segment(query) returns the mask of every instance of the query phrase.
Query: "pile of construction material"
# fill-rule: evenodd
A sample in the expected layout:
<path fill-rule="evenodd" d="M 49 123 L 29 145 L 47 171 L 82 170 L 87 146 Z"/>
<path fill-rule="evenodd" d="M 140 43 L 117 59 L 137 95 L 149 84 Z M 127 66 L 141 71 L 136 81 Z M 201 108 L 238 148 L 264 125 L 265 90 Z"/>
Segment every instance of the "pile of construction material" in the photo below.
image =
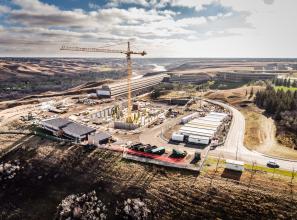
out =
<path fill-rule="evenodd" d="M 124 211 L 128 218 L 126 219 L 135 219 L 137 220 L 148 219 L 150 211 L 147 206 L 140 198 L 135 198 L 137 199 L 128 199 L 125 201 L 124 202 Z"/>
<path fill-rule="evenodd" d="M 0 166 L 0 182 L 4 180 L 6 180 L 13 179 L 17 174 L 20 171 L 21 167 L 19 161 L 15 161 L 13 162 L 1 163 Z"/>
<path fill-rule="evenodd" d="M 95 190 L 87 194 L 75 195 L 70 195 L 65 198 L 58 206 L 57 210 L 56 219 L 62 220 L 67 219 L 94 219 L 103 220 L 107 219 L 107 209 L 105 205 L 97 198 Z"/>
<path fill-rule="evenodd" d="M 171 140 L 173 141 L 182 142 L 187 142 L 197 144 L 202 144 L 206 145 L 210 143 L 210 142 L 215 136 L 220 127 L 223 123 L 223 121 L 229 116 L 225 113 L 214 112 L 210 112 L 209 114 L 204 117 L 197 118 L 190 120 L 181 127 L 178 132 L 173 133 Z"/>

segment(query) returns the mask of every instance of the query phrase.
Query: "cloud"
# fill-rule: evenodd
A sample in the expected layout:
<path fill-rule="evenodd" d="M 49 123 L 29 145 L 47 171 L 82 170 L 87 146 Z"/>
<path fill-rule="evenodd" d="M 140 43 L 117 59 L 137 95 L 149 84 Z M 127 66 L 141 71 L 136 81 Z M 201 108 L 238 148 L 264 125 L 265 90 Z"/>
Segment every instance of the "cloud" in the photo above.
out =
<path fill-rule="evenodd" d="M 291 0 L 274 1 L 273 4 L 267 5 L 267 0 L 182 0 L 140 0 L 136 1 L 128 0 L 111 0 L 108 5 L 97 5 L 94 0 L 88 4 L 89 8 L 84 10 L 80 9 L 63 10 L 54 5 L 35 0 L 11 0 L 12 4 L 19 7 L 7 6 L 0 6 L 0 14 L 5 13 L 0 22 L 0 40 L 2 51 L 20 52 L 22 47 L 29 53 L 38 53 L 42 50 L 50 54 L 56 54 L 61 44 L 67 42 L 77 45 L 97 45 L 133 39 L 142 47 L 146 47 L 153 56 L 171 56 L 175 54 L 182 56 L 203 56 L 211 56 L 212 52 L 216 56 L 233 52 L 240 55 L 242 50 L 251 55 L 253 47 L 265 49 L 257 51 L 260 55 L 274 47 L 282 51 L 279 45 L 285 45 L 286 51 L 297 51 L 294 43 L 289 47 L 285 42 L 280 44 L 282 38 L 287 42 L 294 42 L 293 37 L 297 35 L 293 24 L 296 19 L 296 14 Z M 218 48 L 218 54 L 213 46 L 214 42 Z"/>
<path fill-rule="evenodd" d="M 274 3 L 274 0 L 264 0 L 265 5 L 266 4 L 269 4 L 270 5 Z"/>
<path fill-rule="evenodd" d="M 1 6 L 0 4 L 0 15 L 3 14 L 8 13 L 10 10 L 10 8 L 6 6 Z"/>

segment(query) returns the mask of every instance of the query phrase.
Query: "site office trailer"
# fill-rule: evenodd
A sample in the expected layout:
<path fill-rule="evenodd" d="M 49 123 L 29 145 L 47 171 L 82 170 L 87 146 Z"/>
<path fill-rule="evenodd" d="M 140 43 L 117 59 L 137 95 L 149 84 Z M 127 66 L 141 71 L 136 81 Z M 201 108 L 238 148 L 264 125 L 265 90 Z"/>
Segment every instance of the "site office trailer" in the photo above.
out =
<path fill-rule="evenodd" d="M 209 137 L 201 136 L 194 135 L 190 135 L 188 138 L 188 142 L 190 143 L 201 144 L 205 145 L 209 144 L 210 140 L 210 138 Z"/>
<path fill-rule="evenodd" d="M 191 124 L 187 124 L 186 123 L 187 127 L 191 127 L 199 129 L 203 129 L 215 131 L 216 132 L 217 131 L 217 127 L 210 127 L 201 125 Z"/>
<path fill-rule="evenodd" d="M 202 123 L 210 125 L 214 125 L 218 126 L 223 122 L 217 121 L 212 121 L 206 120 L 202 118 L 198 119 L 195 119 L 189 122 L 190 123 Z"/>
<path fill-rule="evenodd" d="M 197 136 L 201 136 L 210 138 L 210 139 L 215 135 L 204 133 L 198 132 L 194 132 L 183 130 L 178 131 L 185 136 L 185 140 L 191 135 Z"/>
<path fill-rule="evenodd" d="M 177 133 L 173 133 L 171 139 L 172 141 L 183 142 L 184 140 L 184 135 L 182 134 Z"/>
<path fill-rule="evenodd" d="M 214 135 L 215 132 L 211 130 L 203 129 L 196 128 L 192 127 L 189 127 L 185 125 L 186 126 L 181 127 L 180 131 L 181 130 L 195 132 L 200 133 L 198 132 L 203 133 L 210 134 Z"/>
<path fill-rule="evenodd" d="M 244 162 L 242 161 L 233 160 L 227 159 L 226 162 L 225 168 L 230 170 L 237 171 L 241 172 L 244 171 Z"/>
<path fill-rule="evenodd" d="M 226 117 L 228 115 L 226 113 L 212 112 L 210 112 L 209 115 L 215 115 L 222 116 Z"/>

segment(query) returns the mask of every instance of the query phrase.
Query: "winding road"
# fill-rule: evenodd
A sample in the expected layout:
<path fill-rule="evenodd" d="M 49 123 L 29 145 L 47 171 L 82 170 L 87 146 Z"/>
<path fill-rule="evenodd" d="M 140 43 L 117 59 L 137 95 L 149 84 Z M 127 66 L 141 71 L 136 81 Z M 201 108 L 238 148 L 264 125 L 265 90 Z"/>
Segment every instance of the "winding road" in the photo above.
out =
<path fill-rule="evenodd" d="M 225 142 L 224 146 L 218 148 L 214 151 L 211 152 L 211 155 L 215 155 L 217 156 L 220 154 L 227 158 L 241 160 L 246 162 L 251 163 L 255 162 L 256 164 L 265 165 L 270 160 L 274 160 L 279 164 L 281 169 L 292 170 L 292 169 L 297 170 L 297 161 L 277 158 L 262 154 L 258 152 L 249 150 L 245 147 L 243 142 L 244 140 L 245 123 L 245 119 L 241 112 L 232 106 L 218 101 L 210 100 L 206 100 L 212 103 L 219 105 L 231 111 L 233 115 L 231 126 Z"/>
<path fill-rule="evenodd" d="M 235 159 L 243 161 L 250 164 L 254 163 L 257 165 L 261 165 L 265 166 L 269 160 L 274 160 L 279 164 L 281 169 L 290 170 L 297 170 L 297 161 L 287 159 L 277 158 L 262 154 L 258 152 L 247 149 L 244 145 L 245 119 L 241 112 L 232 106 L 218 101 L 210 100 L 205 100 L 214 104 L 219 105 L 227 109 L 229 109 L 233 116 L 231 126 L 224 145 L 216 148 L 215 150 L 210 151 L 210 155 L 215 156 L 221 156 L 227 159 Z M 180 121 L 181 115 L 180 117 L 166 120 L 163 124 L 157 126 L 151 129 L 145 129 L 140 136 L 140 141 L 143 143 L 155 145 L 160 146 L 165 146 L 172 149 L 187 150 L 188 152 L 192 152 L 197 151 L 197 148 L 192 148 L 186 147 L 182 144 L 178 145 L 169 143 L 161 137 L 162 129 L 170 127 L 176 125 Z M 203 151 L 206 149 L 201 149 L 199 150 Z"/>

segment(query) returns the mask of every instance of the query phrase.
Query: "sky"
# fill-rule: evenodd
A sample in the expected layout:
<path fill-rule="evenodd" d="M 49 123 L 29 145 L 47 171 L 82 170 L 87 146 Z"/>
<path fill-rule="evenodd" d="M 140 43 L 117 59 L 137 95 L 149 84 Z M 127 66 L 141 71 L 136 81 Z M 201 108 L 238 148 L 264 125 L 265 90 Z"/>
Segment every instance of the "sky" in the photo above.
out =
<path fill-rule="evenodd" d="M 62 45 L 88 47 L 107 47 L 113 49 L 125 49 L 127 40 L 131 42 L 132 49 L 136 51 L 146 50 L 148 57 L 248 57 L 297 58 L 297 0 L 63 0 L 0 0 L 0 56 L 50 56 L 61 57 L 65 56 L 86 57 L 96 57 L 123 56 L 115 54 L 72 52 L 59 50 Z"/>

